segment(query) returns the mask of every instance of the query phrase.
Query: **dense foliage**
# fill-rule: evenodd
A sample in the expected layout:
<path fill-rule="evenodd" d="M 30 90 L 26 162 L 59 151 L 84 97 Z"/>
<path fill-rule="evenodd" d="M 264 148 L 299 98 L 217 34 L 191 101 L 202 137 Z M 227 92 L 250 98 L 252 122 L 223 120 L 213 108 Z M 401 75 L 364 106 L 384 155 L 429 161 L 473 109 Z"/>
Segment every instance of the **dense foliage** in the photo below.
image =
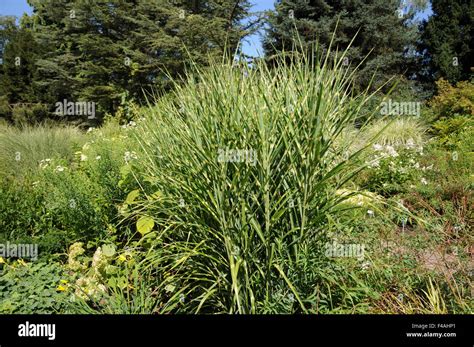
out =
<path fill-rule="evenodd" d="M 295 46 L 317 44 L 326 49 L 333 40 L 333 47 L 337 47 L 341 51 L 347 50 L 344 63 L 353 67 L 362 64 L 359 71 L 356 85 L 362 88 L 366 88 L 375 73 L 375 77 L 371 84 L 374 89 L 395 75 L 403 75 L 406 70 L 411 70 L 414 63 L 413 46 L 417 37 L 417 29 L 412 20 L 415 14 L 414 6 L 405 7 L 397 0 L 390 1 L 382 0 L 360 1 L 338 1 L 320 0 L 316 1 L 296 0 L 283 0 L 277 2 L 276 11 L 270 19 L 270 28 L 265 44 L 266 52 L 270 57 L 277 52 L 292 50 Z"/>
<path fill-rule="evenodd" d="M 34 11 L 17 25 L 12 19 L 0 17 L 0 116 L 6 120 L 0 122 L 0 313 L 145 313 L 149 314 L 194 313 L 473 313 L 472 287 L 474 120 L 474 90 L 470 75 L 472 1 L 432 1 L 434 15 L 417 31 L 419 10 L 425 8 L 426 1 L 384 1 L 280 0 L 269 16 L 264 58 L 247 62 L 238 44 L 255 23 L 247 19 L 250 1 L 30 0 Z M 93 114 L 77 114 L 79 101 Z M 460 65 L 448 65 L 454 50 Z M 63 102 L 61 114 L 53 114 L 57 102 Z M 398 76 L 399 85 L 389 80 Z"/>
<path fill-rule="evenodd" d="M 39 102 L 47 105 L 47 112 L 55 112 L 55 104 L 64 100 L 75 102 L 86 101 L 95 103 L 95 114 L 85 119 L 81 114 L 62 114 L 70 121 L 78 119 L 93 123 L 103 118 L 107 113 L 115 115 L 123 99 L 143 102 L 146 95 L 156 88 L 161 91 L 169 89 L 170 77 L 176 78 L 184 73 L 191 60 L 200 65 L 206 65 L 210 59 L 235 50 L 240 39 L 248 33 L 240 23 L 248 11 L 248 1 L 233 2 L 212 0 L 204 1 L 151 1 L 147 0 L 133 1 L 96 1 L 30 0 L 33 10 L 32 17 L 24 16 L 18 29 L 7 17 L 6 23 L 0 22 L 0 36 L 7 37 L 1 41 L 7 44 L 2 49 L 4 62 L 0 71 L 0 90 L 4 90 L 4 102 L 11 104 L 23 102 Z M 4 117 L 13 117 L 7 112 Z"/>
<path fill-rule="evenodd" d="M 474 3 L 469 0 L 431 0 L 431 6 L 434 14 L 424 23 L 423 36 L 420 45 L 422 51 L 425 55 L 431 78 L 436 79 L 441 77 L 446 79 L 453 83 L 459 81 L 471 79 L 473 73 L 472 69 L 474 58 L 474 53 L 472 45 L 474 38 Z"/>
<path fill-rule="evenodd" d="M 377 313 L 421 313 L 472 312 L 469 273 L 472 263 L 468 250 L 472 242 L 472 169 L 473 157 L 472 128 L 464 127 L 462 135 L 450 134 L 450 145 L 429 130 L 438 123 L 406 116 L 373 121 L 358 130 L 352 122 L 369 98 L 365 94 L 357 96 L 342 91 L 348 83 L 341 65 L 312 66 L 303 57 L 297 65 L 282 60 L 274 70 L 262 63 L 252 68 L 229 63 L 191 74 L 184 86 L 178 83 L 173 93 L 136 112 L 139 117 L 122 126 L 110 118 L 104 126 L 82 134 L 69 128 L 15 129 L 3 126 L 0 144 L 3 154 L 0 181 L 1 242 L 38 244 L 38 259 L 0 258 L 3 273 L 0 277 L 0 312 L 123 313 Z M 432 115 L 440 109 L 449 109 L 450 99 L 442 90 L 425 113 Z M 343 253 L 346 245 L 364 246 L 365 251 L 356 256 Z M 463 85 L 448 87 L 449 95 L 463 95 Z"/>

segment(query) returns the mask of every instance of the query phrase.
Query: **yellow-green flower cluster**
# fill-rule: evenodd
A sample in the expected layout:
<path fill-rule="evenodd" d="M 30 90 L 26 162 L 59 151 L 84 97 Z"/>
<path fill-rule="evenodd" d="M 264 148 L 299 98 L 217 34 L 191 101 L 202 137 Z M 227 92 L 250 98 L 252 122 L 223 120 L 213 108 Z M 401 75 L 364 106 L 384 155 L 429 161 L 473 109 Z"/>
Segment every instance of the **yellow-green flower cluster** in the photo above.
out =
<path fill-rule="evenodd" d="M 91 299 L 99 299 L 103 294 L 107 292 L 107 287 L 103 284 L 105 269 L 111 262 L 111 257 L 106 255 L 103 251 L 101 247 L 98 247 L 93 256 L 92 259 L 90 270 L 76 281 L 76 289 L 74 294 L 75 296 L 86 300 Z M 81 264 L 81 269 L 87 269 L 87 264 Z M 81 255 L 83 252 L 83 248 L 82 250 Z"/>
<path fill-rule="evenodd" d="M 76 290 L 74 294 L 76 297 L 84 299 L 84 300 L 93 299 L 95 300 L 100 298 L 107 290 L 105 285 L 101 284 L 97 278 L 84 276 L 80 278 L 76 281 Z"/>
<path fill-rule="evenodd" d="M 68 266 L 71 270 L 76 271 L 85 270 L 87 267 L 87 265 L 82 263 L 78 260 L 78 257 L 82 255 L 85 251 L 83 247 L 83 243 L 81 242 L 77 242 L 70 246 L 68 256 Z"/>

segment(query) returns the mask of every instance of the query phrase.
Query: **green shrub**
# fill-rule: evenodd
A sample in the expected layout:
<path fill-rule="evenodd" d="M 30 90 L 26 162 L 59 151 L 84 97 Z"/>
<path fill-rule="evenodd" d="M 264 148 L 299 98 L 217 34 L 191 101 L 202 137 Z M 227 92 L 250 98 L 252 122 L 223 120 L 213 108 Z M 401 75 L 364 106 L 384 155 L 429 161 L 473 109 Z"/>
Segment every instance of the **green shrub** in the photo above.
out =
<path fill-rule="evenodd" d="M 51 116 L 47 105 L 41 104 L 29 104 L 23 105 L 21 104 L 12 108 L 11 117 L 12 122 L 16 125 L 19 126 L 31 124 L 36 124 L 41 122 L 47 119 Z"/>
<path fill-rule="evenodd" d="M 73 128 L 26 127 L 22 130 L 8 127 L 0 137 L 0 144 L 5 150 L 1 155 L 5 157 L 3 171 L 0 175 L 0 191 L 2 195 L 0 199 L 0 240 L 20 242 L 39 243 L 41 257 L 50 257 L 53 253 L 63 252 L 69 243 L 79 240 L 88 241 L 99 240 L 110 236 L 115 230 L 114 226 L 118 221 L 117 204 L 122 202 L 126 194 L 118 185 L 120 178 L 120 169 L 124 164 L 123 154 L 125 148 L 129 148 L 119 127 L 112 125 L 108 130 L 111 138 L 92 133 L 86 135 Z M 15 160 L 15 150 L 19 151 L 19 161 Z M 87 149 L 85 155 L 79 148 Z M 86 139 L 90 141 L 82 146 Z M 116 132 L 116 137 L 111 136 Z"/>
<path fill-rule="evenodd" d="M 474 116 L 474 84 L 468 81 L 462 81 L 457 83 L 456 86 L 451 86 L 448 81 L 441 79 L 436 82 L 438 91 L 436 96 L 430 101 L 429 105 L 431 109 L 432 117 L 432 121 L 435 121 L 446 118 L 451 118 L 455 116 L 466 116 L 470 117 Z"/>
<path fill-rule="evenodd" d="M 369 160 L 369 166 L 359 183 L 364 189 L 383 194 L 387 196 L 402 192 L 410 191 L 410 185 L 416 180 L 427 181 L 421 176 L 421 171 L 425 170 L 420 163 L 423 147 L 418 147 L 414 148 L 406 146 L 383 146 L 379 144 L 374 144 L 375 152 Z"/>
<path fill-rule="evenodd" d="M 2 178 L 0 181 L 0 243 L 5 243 L 6 241 L 24 243 L 32 243 L 32 236 L 41 231 L 41 236 L 45 236 L 46 232 L 51 229 L 51 223 L 45 215 L 43 196 L 30 184 L 23 181 L 17 181 L 13 179 Z M 41 238 L 42 243 L 45 238 Z M 41 249 L 44 244 L 40 244 Z"/>
<path fill-rule="evenodd" d="M 87 177 L 86 173 L 79 171 L 74 171 L 53 161 L 51 163 L 55 167 L 47 167 L 35 176 L 36 182 L 11 180 L 0 185 L 0 192 L 2 196 L 0 200 L 0 242 L 35 243 L 39 244 L 40 258 L 45 260 L 57 253 L 63 253 L 69 243 L 79 240 L 89 241 L 106 237 L 110 233 L 109 226 L 114 220 L 117 215 L 117 209 L 111 202 L 107 202 L 103 188 L 98 184 Z M 57 171 L 61 167 L 65 171 Z"/>
<path fill-rule="evenodd" d="M 65 168 L 62 172 L 58 171 L 57 166 L 54 168 L 46 168 L 36 188 L 43 192 L 43 198 L 45 215 L 50 219 L 52 225 L 52 230 L 57 230 L 63 235 L 54 245 L 54 252 L 63 251 L 69 243 L 80 240 L 83 241 L 88 241 L 105 237 L 107 235 L 109 219 L 115 216 L 116 210 L 106 202 L 105 195 L 102 187 L 87 176 L 84 172 L 78 171 L 73 171 L 69 168 Z M 48 234 L 51 230 L 43 231 Z"/>
<path fill-rule="evenodd" d="M 76 159 L 82 171 L 86 172 L 88 177 L 97 184 L 101 186 L 106 194 L 104 204 L 109 203 L 121 203 L 131 187 L 124 185 L 120 188 L 120 183 L 124 166 L 134 162 L 138 145 L 134 140 L 133 132 L 133 128 L 128 127 L 121 129 L 116 121 L 110 121 L 102 127 L 91 131 L 90 136 L 91 140 L 86 143 L 80 151 L 76 152 Z"/>
<path fill-rule="evenodd" d="M 431 133 L 437 137 L 437 141 L 442 145 L 450 149 L 454 149 L 466 142 L 471 140 L 472 144 L 472 137 L 474 126 L 474 118 L 470 117 L 462 116 L 455 116 L 448 119 L 444 119 L 436 121 L 432 126 Z M 474 149 L 471 145 L 471 150 Z"/>
<path fill-rule="evenodd" d="M 6 95 L 2 95 L 1 97 L 0 95 L 0 119 L 5 120 L 11 120 L 12 110 L 9 104 L 8 98 Z"/>

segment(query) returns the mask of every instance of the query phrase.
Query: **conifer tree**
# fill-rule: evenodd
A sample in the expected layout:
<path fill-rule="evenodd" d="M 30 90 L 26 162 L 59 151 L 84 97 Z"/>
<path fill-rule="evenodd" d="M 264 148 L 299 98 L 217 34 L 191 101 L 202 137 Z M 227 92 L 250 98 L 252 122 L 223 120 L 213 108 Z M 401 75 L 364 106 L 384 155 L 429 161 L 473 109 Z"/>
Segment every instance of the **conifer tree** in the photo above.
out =
<path fill-rule="evenodd" d="M 317 44 L 322 49 L 328 48 L 334 33 L 334 39 L 332 49 L 342 51 L 346 49 L 353 38 L 355 38 L 347 53 L 346 63 L 353 67 L 364 61 L 359 70 L 357 85 L 361 87 L 366 87 L 375 72 L 373 87 L 377 87 L 394 75 L 400 75 L 410 68 L 410 49 L 415 43 L 417 30 L 415 26 L 410 24 L 417 9 L 424 6 L 423 0 L 409 5 L 397 0 L 353 0 L 349 1 L 335 0 L 281 0 L 276 2 L 276 11 L 270 19 L 269 28 L 264 46 L 268 58 L 282 50 L 292 50 L 296 40 L 296 46 L 302 45 L 306 47 Z"/>
<path fill-rule="evenodd" d="M 16 23 L 16 18 L 12 16 L 8 16 L 0 17 L 0 117 L 11 120 L 12 114 L 12 105 L 37 103 L 38 99 L 38 94 L 34 87 L 33 82 L 35 78 L 36 68 L 35 66 L 40 49 L 36 42 L 32 31 L 28 24 L 28 16 L 22 16 L 19 26 Z"/>
<path fill-rule="evenodd" d="M 433 14 L 423 26 L 424 30 L 421 43 L 421 49 L 424 54 L 429 79 L 433 80 L 443 77 L 453 83 L 462 80 L 467 80 L 471 78 L 473 72 L 471 67 L 474 67 L 474 50 L 473 46 L 474 38 L 474 27 L 473 23 L 474 13 L 474 1 L 470 0 L 432 0 L 432 6 Z"/>
<path fill-rule="evenodd" d="M 37 41 L 48 51 L 37 63 L 39 77 L 35 82 L 50 104 L 66 99 L 74 101 L 96 101 L 99 114 L 114 113 L 125 95 L 135 100 L 142 100 L 145 93 L 154 90 L 161 91 L 169 88 L 169 74 L 173 77 L 181 75 L 191 60 L 198 64 L 206 64 L 209 58 L 221 56 L 225 48 L 234 49 L 244 33 L 240 25 L 241 19 L 246 15 L 249 5 L 247 0 L 234 1 L 204 0 L 70 0 L 28 0 L 34 10 L 32 19 Z"/>

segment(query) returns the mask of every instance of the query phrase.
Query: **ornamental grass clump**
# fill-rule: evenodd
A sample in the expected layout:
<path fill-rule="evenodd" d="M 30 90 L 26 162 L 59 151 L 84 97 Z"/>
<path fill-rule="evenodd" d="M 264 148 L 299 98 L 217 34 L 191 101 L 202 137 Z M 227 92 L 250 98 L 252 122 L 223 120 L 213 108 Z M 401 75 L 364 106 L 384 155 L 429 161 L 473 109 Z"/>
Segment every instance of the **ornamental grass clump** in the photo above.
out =
<path fill-rule="evenodd" d="M 341 211 L 341 202 L 353 196 L 336 194 L 361 169 L 355 152 L 340 160 L 343 147 L 333 145 L 343 131 L 351 125 L 368 98 L 367 94 L 353 95 L 351 89 L 352 72 L 341 65 L 342 60 L 330 61 L 329 54 L 324 61 L 298 54 L 280 59 L 271 69 L 263 61 L 252 65 L 225 63 L 189 75 L 186 84 L 177 84 L 173 96 L 160 99 L 149 111 L 148 119 L 137 129 L 142 153 L 140 159 L 147 185 L 147 202 L 135 206 L 136 212 L 153 218 L 155 245 L 147 255 L 148 267 L 159 279 L 163 312 L 261 313 L 279 305 L 279 312 L 315 312 L 317 304 L 329 303 L 323 296 L 331 271 L 325 264 L 323 245 L 329 219 L 336 218 Z M 336 292 L 331 300 L 339 300 Z"/>

